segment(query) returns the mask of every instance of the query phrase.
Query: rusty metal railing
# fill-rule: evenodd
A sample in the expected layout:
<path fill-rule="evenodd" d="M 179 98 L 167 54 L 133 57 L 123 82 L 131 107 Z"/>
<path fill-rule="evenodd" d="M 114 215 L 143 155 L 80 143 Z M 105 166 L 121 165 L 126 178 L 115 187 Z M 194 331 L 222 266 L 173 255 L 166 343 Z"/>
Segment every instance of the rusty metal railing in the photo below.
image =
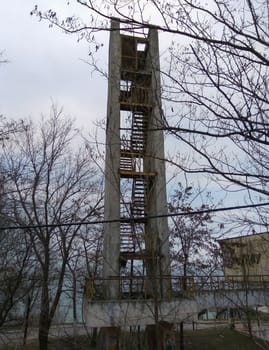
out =
<path fill-rule="evenodd" d="M 166 294 L 172 298 L 184 296 L 191 297 L 203 292 L 239 290 L 269 289 L 269 275 L 250 275 L 246 276 L 234 275 L 227 276 L 219 275 L 211 275 L 209 276 L 137 276 L 114 276 L 107 278 L 97 277 L 88 279 L 86 283 L 86 292 L 85 294 L 87 298 L 96 298 L 101 299 L 103 298 L 105 285 L 111 281 L 118 281 L 119 293 L 119 298 L 122 299 L 130 298 L 143 299 L 150 298 L 154 292 L 154 287 L 156 290 L 156 286 L 166 285 L 168 284 L 162 282 L 169 280 L 169 290 Z"/>

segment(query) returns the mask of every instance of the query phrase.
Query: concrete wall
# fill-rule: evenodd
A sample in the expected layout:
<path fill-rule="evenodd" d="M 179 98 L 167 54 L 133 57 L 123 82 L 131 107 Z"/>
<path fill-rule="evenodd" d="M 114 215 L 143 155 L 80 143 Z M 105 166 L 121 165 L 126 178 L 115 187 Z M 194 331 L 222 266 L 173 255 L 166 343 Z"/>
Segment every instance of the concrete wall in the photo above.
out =
<path fill-rule="evenodd" d="M 259 282 L 257 281 L 264 279 L 269 280 L 269 233 L 264 233 L 262 234 L 257 234 L 226 239 L 219 241 L 223 254 L 225 278 L 233 277 L 240 279 L 246 279 Z"/>
<path fill-rule="evenodd" d="M 115 327 L 121 327 L 141 325 L 142 326 L 155 324 L 156 318 L 156 310 L 153 300 L 147 300 L 107 301 L 93 302 L 86 300 L 84 306 L 85 322 L 88 327 L 105 327 L 109 325 Z M 197 318 L 197 305 L 194 300 L 180 299 L 181 300 L 167 301 L 158 303 L 158 320 L 171 323 L 189 320 L 191 321 Z"/>

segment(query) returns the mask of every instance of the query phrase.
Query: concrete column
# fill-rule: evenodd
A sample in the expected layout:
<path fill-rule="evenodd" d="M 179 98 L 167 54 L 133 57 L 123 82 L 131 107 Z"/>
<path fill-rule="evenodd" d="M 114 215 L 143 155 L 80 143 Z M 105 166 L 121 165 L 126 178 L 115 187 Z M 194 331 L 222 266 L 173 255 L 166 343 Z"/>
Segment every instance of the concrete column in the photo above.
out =
<path fill-rule="evenodd" d="M 146 328 L 146 337 L 149 349 L 164 350 L 176 350 L 176 345 L 175 332 L 172 324 L 166 322 L 162 322 L 157 325 L 148 325 Z"/>
<path fill-rule="evenodd" d="M 120 348 L 120 329 L 116 327 L 104 327 L 100 329 L 99 339 L 98 342 L 97 349 L 102 350 L 119 350 Z"/>
<path fill-rule="evenodd" d="M 120 89 L 120 74 L 121 48 L 120 27 L 118 21 L 113 20 L 111 24 L 109 55 L 109 70 L 108 91 L 107 114 L 106 139 L 105 174 L 105 185 L 104 214 L 105 220 L 119 220 L 120 216 L 120 177 L 119 173 L 120 161 L 120 105 L 119 101 Z M 104 245 L 103 256 L 104 262 L 103 271 L 103 275 L 105 279 L 112 276 L 116 277 L 119 276 L 120 237 L 120 222 L 110 222 L 104 224 Z M 119 281 L 113 280 L 105 280 L 105 287 L 104 294 L 107 299 L 119 298 Z"/>
<path fill-rule="evenodd" d="M 149 35 L 148 69 L 152 70 L 151 94 L 152 110 L 149 120 L 148 127 L 150 130 L 147 137 L 147 145 L 145 165 L 146 170 L 153 171 L 157 173 L 152 182 L 149 193 L 148 200 L 148 216 L 167 215 L 167 209 L 166 180 L 164 154 L 164 139 L 162 127 L 162 115 L 160 89 L 160 70 L 159 55 L 158 34 L 156 29 L 151 29 Z M 152 243 L 148 242 L 149 245 L 153 245 L 154 249 L 158 252 L 159 260 L 157 263 L 158 269 L 157 274 L 161 277 L 164 275 L 170 275 L 169 240 L 167 217 L 161 217 L 154 219 L 149 219 L 147 227 L 147 232 Z M 161 280 L 161 293 L 162 297 L 167 297 L 170 293 L 170 279 Z M 157 131 L 151 131 L 155 129 Z"/>

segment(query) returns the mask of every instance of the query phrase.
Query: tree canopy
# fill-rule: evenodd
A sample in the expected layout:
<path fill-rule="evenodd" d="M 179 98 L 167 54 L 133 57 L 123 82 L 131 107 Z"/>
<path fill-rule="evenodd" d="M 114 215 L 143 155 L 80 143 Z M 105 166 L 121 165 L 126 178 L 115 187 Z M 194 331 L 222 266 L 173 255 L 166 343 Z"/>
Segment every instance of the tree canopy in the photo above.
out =
<path fill-rule="evenodd" d="M 182 143 L 187 152 L 179 153 L 177 165 L 188 173 L 206 173 L 212 176 L 227 189 L 230 184 L 264 195 L 268 196 L 268 77 L 268 53 L 269 39 L 268 24 L 269 12 L 267 0 L 222 1 L 212 0 L 205 3 L 197 0 L 137 1 L 85 1 L 76 1 L 88 11 L 90 20 L 86 23 L 74 16 L 63 19 L 52 9 L 42 12 L 37 6 L 32 13 L 38 15 L 40 19 L 49 20 L 51 24 L 59 26 L 67 32 L 75 33 L 85 38 L 97 49 L 101 46 L 94 33 L 110 29 L 109 20 L 116 15 L 126 28 L 144 28 L 155 26 L 161 31 L 172 34 L 171 43 L 166 53 L 166 64 L 162 65 L 163 81 L 163 98 L 166 102 L 163 112 L 164 128 Z"/>

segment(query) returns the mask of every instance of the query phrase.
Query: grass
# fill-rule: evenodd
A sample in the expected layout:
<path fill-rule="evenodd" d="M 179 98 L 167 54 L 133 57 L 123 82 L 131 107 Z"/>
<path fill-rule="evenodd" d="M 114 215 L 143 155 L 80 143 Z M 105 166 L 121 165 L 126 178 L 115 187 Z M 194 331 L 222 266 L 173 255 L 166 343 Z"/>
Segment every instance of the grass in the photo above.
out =
<path fill-rule="evenodd" d="M 233 330 L 226 328 L 219 328 L 215 329 L 207 329 L 192 331 L 184 331 L 184 343 L 185 345 L 184 350 L 254 350 L 269 349 L 269 343 L 262 340 L 256 339 L 251 339 L 249 336 L 241 334 Z"/>
<path fill-rule="evenodd" d="M 189 330 L 184 331 L 184 350 L 254 350 L 269 349 L 269 343 L 258 339 L 251 339 L 246 335 L 241 334 L 233 330 L 226 328 L 219 328 L 215 329 L 211 328 L 212 329 L 207 329 L 191 331 Z M 49 350 L 95 350 L 96 346 L 90 345 L 90 339 L 85 336 L 76 337 L 76 344 L 73 337 L 55 338 L 49 340 Z M 38 345 L 36 341 L 30 344 L 29 344 L 24 347 L 16 345 L 7 345 L 0 347 L 1 350 L 38 350 Z M 134 347 L 132 346 L 128 346 L 125 341 L 125 346 L 123 350 L 128 350 Z M 144 349 L 143 345 L 141 349 Z"/>
<path fill-rule="evenodd" d="M 50 338 L 49 341 L 48 349 L 51 350 L 95 350 L 96 347 L 91 345 L 91 340 L 86 336 L 78 336 L 75 341 L 73 337 L 54 338 Z M 12 345 L 4 345 L 0 346 L 0 350 L 38 350 L 38 341 L 34 341 L 24 346 L 16 344 Z"/>

